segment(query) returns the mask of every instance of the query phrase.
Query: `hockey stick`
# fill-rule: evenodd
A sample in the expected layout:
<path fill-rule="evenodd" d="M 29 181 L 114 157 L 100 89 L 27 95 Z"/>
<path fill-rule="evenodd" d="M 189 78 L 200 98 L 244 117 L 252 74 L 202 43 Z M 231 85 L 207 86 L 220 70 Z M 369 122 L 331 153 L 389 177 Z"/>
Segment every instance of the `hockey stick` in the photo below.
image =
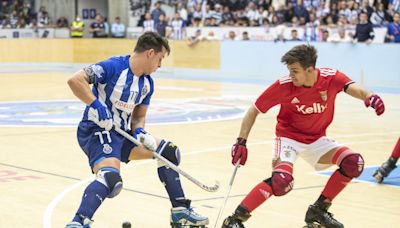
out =
<path fill-rule="evenodd" d="M 208 186 L 202 183 L 187 173 L 165 158 L 157 153 L 153 151 L 153 156 L 164 163 L 170 168 L 177 172 L 204 190 L 210 192 L 216 192 L 219 188 L 219 184 L 217 180 L 214 186 Z M 143 146 L 140 142 L 128 133 L 116 126 L 114 126 L 115 131 L 122 135 L 123 136 L 130 141 L 138 146 Z"/>
<path fill-rule="evenodd" d="M 240 159 L 235 163 L 235 167 L 229 183 L 228 189 L 224 197 L 224 199 L 223 203 L 220 208 L 217 218 L 215 223 L 214 228 L 216 228 L 220 217 L 227 202 L 227 200 L 229 196 L 231 189 L 233 185 L 234 179 L 236 175 L 240 162 L 242 158 L 238 158 Z"/>

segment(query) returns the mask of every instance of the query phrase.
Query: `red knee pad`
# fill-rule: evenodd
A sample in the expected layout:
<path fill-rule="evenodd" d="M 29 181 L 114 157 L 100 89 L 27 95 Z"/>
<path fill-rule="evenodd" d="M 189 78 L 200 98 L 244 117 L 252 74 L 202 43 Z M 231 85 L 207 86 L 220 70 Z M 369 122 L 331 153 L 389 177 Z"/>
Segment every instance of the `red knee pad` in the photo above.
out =
<path fill-rule="evenodd" d="M 288 173 L 278 172 L 274 172 L 271 179 L 272 189 L 274 195 L 277 196 L 282 196 L 286 194 L 293 189 L 294 179 L 292 175 Z"/>
<path fill-rule="evenodd" d="M 342 173 L 348 177 L 353 178 L 359 177 L 361 174 L 364 168 L 364 161 L 363 157 L 359 154 L 351 154 L 345 157 L 344 157 L 340 165 L 340 169 Z"/>

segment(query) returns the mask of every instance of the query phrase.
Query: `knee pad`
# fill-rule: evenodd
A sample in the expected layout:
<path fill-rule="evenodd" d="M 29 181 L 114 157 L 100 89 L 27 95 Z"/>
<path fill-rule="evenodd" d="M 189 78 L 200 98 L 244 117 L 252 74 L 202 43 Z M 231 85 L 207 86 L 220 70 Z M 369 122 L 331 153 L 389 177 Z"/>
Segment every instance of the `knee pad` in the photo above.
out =
<path fill-rule="evenodd" d="M 292 175 L 288 173 L 278 172 L 273 172 L 273 174 L 271 178 L 264 180 L 264 181 L 272 187 L 273 194 L 276 196 L 282 196 L 286 194 L 292 190 L 294 182 L 294 179 Z"/>
<path fill-rule="evenodd" d="M 123 185 L 122 179 L 118 170 L 114 168 L 106 167 L 101 169 L 97 172 L 96 176 L 96 180 L 103 184 L 104 185 L 108 188 L 109 193 L 107 197 L 112 198 L 116 196 L 121 192 Z"/>
<path fill-rule="evenodd" d="M 347 156 L 346 156 L 341 162 L 339 166 L 340 167 L 339 171 L 344 175 L 351 178 L 355 178 L 360 176 L 364 168 L 364 161 L 363 157 L 359 154 L 351 154 Z"/>
<path fill-rule="evenodd" d="M 168 141 L 162 140 L 158 146 L 156 150 L 156 152 L 171 162 L 176 165 L 179 165 L 181 160 L 180 151 L 178 147 L 174 144 L 173 143 Z"/>

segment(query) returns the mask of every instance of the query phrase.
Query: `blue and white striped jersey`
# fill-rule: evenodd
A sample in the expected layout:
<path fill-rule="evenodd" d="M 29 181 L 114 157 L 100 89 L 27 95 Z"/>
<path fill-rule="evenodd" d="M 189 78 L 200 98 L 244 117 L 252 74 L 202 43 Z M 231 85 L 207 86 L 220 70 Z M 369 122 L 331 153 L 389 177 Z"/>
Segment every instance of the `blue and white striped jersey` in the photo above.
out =
<path fill-rule="evenodd" d="M 95 81 L 92 90 L 93 93 L 103 105 L 105 105 L 112 114 L 114 123 L 123 130 L 128 131 L 131 129 L 131 117 L 133 109 L 138 105 L 149 105 L 154 89 L 154 84 L 152 79 L 149 75 L 135 76 L 129 66 L 129 55 L 127 56 L 117 56 L 89 66 L 85 68 L 86 74 L 91 74 L 95 75 Z M 83 115 L 83 121 L 88 120 L 94 120 L 95 116 L 89 111 L 91 107 L 87 106 Z"/>

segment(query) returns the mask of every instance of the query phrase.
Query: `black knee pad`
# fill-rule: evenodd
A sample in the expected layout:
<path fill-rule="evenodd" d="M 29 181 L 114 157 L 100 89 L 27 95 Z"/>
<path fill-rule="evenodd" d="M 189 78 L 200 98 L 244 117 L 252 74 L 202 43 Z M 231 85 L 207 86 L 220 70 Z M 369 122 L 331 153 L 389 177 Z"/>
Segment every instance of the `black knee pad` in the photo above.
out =
<path fill-rule="evenodd" d="M 116 196 L 121 192 L 123 185 L 122 179 L 118 170 L 113 168 L 103 168 L 98 171 L 97 175 L 96 180 L 106 185 L 109 191 L 108 198 L 112 198 Z"/>
<path fill-rule="evenodd" d="M 156 150 L 156 152 L 171 162 L 176 165 L 179 165 L 181 160 L 180 151 L 178 147 L 174 144 L 173 143 L 168 141 L 162 140 L 158 146 Z"/>
<path fill-rule="evenodd" d="M 355 178 L 360 176 L 364 168 L 364 161 L 363 157 L 359 154 L 358 153 L 356 154 L 351 154 L 345 157 L 341 162 L 339 171 L 344 175 L 351 178 Z"/>
<path fill-rule="evenodd" d="M 273 173 L 272 177 L 265 180 L 263 181 L 266 183 L 271 186 L 274 195 L 277 196 L 282 196 L 286 194 L 292 190 L 293 189 L 294 179 L 292 175 L 288 173 L 278 172 L 273 172 Z"/>

